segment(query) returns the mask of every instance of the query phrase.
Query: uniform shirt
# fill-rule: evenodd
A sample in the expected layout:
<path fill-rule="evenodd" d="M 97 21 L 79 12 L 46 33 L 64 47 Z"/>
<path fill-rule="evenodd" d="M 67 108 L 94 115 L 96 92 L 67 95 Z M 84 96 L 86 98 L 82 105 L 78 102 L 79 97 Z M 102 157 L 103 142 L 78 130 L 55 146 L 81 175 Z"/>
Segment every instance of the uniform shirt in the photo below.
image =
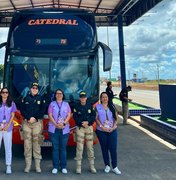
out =
<path fill-rule="evenodd" d="M 123 102 L 128 102 L 128 100 L 124 98 L 127 97 L 128 99 L 128 91 L 126 89 L 122 89 L 119 95 L 119 99 Z"/>
<path fill-rule="evenodd" d="M 49 106 L 48 110 L 48 114 L 51 113 L 52 113 L 53 119 L 54 117 L 55 122 L 57 122 L 59 118 L 62 119 L 63 119 L 63 122 L 67 117 L 69 112 L 70 114 L 71 110 L 70 107 L 68 103 L 64 101 L 61 102 L 63 103 L 59 103 L 59 105 L 57 101 L 52 101 Z M 54 133 L 56 128 L 54 124 L 50 121 L 49 122 L 49 126 L 48 131 L 52 133 Z M 63 130 L 63 134 L 66 134 L 70 132 L 69 126 L 69 122 L 68 124 L 66 124 L 64 129 Z"/>
<path fill-rule="evenodd" d="M 14 102 L 13 101 L 10 107 L 9 107 L 4 103 L 3 102 L 1 106 L 0 104 L 0 123 L 2 123 L 5 118 L 7 124 L 8 123 L 9 123 L 11 117 L 11 113 L 14 112 L 18 111 L 17 110 L 16 106 Z M 8 132 L 12 131 L 13 127 L 13 122 L 12 122 L 8 130 Z"/>
<path fill-rule="evenodd" d="M 113 102 L 112 101 L 114 97 L 114 95 L 112 89 L 113 88 L 108 87 L 106 88 L 106 92 L 108 96 L 109 102 Z"/>
<path fill-rule="evenodd" d="M 114 120 L 113 115 L 109 108 L 106 110 L 104 108 L 102 104 L 97 104 L 96 106 L 96 110 L 98 114 L 98 118 L 102 125 L 107 128 L 112 128 L 114 123 Z M 97 129 L 101 131 L 103 130 L 97 125 Z"/>
<path fill-rule="evenodd" d="M 94 123 L 96 117 L 96 113 L 92 106 L 92 105 L 89 104 L 83 105 L 82 106 L 80 102 L 76 104 L 73 110 L 73 117 L 77 126 L 80 127 L 82 127 L 82 122 L 84 121 L 88 121 L 88 125 L 90 126 L 91 125 Z"/>
<path fill-rule="evenodd" d="M 44 101 L 40 95 L 31 96 L 33 95 L 29 94 L 23 99 L 22 98 L 22 102 L 20 110 L 22 115 L 23 115 L 25 119 L 29 120 L 32 117 L 34 117 L 36 120 L 41 119 L 43 118 L 46 108 L 46 104 L 45 99 Z"/>

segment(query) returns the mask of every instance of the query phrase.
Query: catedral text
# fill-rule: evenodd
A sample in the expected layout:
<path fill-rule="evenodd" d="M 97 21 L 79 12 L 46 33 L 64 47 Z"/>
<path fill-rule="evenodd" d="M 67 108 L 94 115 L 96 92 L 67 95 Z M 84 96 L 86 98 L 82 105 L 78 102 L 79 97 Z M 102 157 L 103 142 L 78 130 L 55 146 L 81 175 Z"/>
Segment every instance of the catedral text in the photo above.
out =
<path fill-rule="evenodd" d="M 55 24 L 70 25 L 77 26 L 78 24 L 77 20 L 73 19 L 32 19 L 28 21 L 28 25 L 40 25 L 51 24 Z"/>

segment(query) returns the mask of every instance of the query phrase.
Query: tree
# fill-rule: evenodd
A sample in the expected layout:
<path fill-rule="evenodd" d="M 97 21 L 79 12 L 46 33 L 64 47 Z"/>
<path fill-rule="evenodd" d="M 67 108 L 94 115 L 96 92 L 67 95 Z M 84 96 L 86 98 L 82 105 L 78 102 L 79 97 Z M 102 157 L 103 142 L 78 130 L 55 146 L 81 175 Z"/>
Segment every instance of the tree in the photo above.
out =
<path fill-rule="evenodd" d="M 0 64 L 0 81 L 4 80 L 3 79 L 4 69 L 4 65 L 2 64 Z"/>

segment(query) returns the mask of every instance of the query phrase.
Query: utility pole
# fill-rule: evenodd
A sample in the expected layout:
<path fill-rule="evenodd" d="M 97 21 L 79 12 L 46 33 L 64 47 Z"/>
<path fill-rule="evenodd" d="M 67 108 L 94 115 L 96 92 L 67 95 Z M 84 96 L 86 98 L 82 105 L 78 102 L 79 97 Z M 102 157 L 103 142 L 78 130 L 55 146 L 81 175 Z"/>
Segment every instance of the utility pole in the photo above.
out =
<path fill-rule="evenodd" d="M 157 74 L 158 86 L 160 83 L 160 73 L 159 70 L 160 72 L 159 65 L 159 64 L 157 64 Z"/>

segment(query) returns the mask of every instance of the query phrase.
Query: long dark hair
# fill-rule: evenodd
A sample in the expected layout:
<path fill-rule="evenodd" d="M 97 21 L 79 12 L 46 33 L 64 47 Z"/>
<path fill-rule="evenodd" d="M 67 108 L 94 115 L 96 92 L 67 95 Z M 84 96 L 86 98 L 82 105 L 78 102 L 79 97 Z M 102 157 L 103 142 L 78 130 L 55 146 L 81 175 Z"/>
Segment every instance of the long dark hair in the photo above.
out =
<path fill-rule="evenodd" d="M 1 93 L 2 95 L 3 90 L 7 90 L 8 91 L 8 95 L 7 99 L 6 104 L 8 107 L 11 107 L 12 103 L 12 98 L 9 91 L 7 87 L 3 87 L 0 92 L 0 104 L 2 107 L 2 102 L 3 104 Z"/>
<path fill-rule="evenodd" d="M 59 89 L 55 89 L 57 90 L 55 91 L 53 100 L 56 100 L 56 95 L 57 91 L 61 91 L 63 95 L 63 99 L 61 100 L 65 100 L 65 95 L 62 89 L 58 88 Z"/>
<path fill-rule="evenodd" d="M 116 120 L 117 120 L 116 111 L 116 109 L 113 103 L 109 103 L 109 100 L 108 102 L 108 107 L 112 113 L 113 114 L 113 118 Z M 102 92 L 100 95 L 100 101 L 102 105 L 102 101 L 101 101 L 103 93 L 104 94 L 106 94 L 108 98 L 108 94 L 106 92 Z"/>

